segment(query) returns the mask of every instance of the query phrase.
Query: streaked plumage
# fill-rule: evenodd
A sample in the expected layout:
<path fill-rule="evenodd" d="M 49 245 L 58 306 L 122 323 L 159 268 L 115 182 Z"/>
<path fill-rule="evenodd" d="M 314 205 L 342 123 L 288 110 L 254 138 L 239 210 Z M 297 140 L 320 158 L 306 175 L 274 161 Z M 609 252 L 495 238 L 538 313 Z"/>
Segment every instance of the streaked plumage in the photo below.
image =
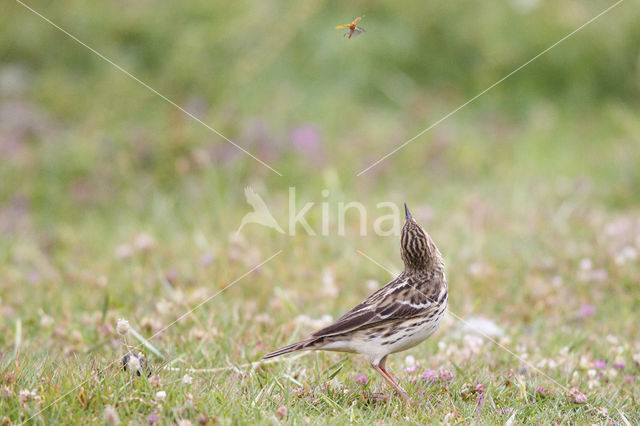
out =
<path fill-rule="evenodd" d="M 385 369 L 385 363 L 388 355 L 411 348 L 432 335 L 437 329 L 445 313 L 448 300 L 448 288 L 445 277 L 443 259 L 431 237 L 414 221 L 405 204 L 406 218 L 401 235 L 401 256 L 406 267 L 399 276 L 371 295 L 331 325 L 315 332 L 306 339 L 275 351 L 264 356 L 265 359 L 301 350 L 324 350 L 359 353 L 368 356 L 372 365 L 399 394 L 406 397 L 407 393 Z"/>

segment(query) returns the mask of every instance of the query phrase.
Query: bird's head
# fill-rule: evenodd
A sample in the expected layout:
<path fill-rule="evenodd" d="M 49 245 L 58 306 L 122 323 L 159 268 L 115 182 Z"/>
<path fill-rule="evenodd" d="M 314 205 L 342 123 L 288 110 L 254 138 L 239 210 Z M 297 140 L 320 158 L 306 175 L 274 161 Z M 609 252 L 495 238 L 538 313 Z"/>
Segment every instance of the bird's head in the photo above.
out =
<path fill-rule="evenodd" d="M 408 209 L 405 202 L 405 209 L 406 219 L 401 234 L 401 253 L 402 259 L 405 265 L 405 270 L 415 270 L 419 271 L 434 270 L 443 270 L 444 266 L 442 257 L 438 249 L 433 241 L 426 231 L 415 221 Z"/>

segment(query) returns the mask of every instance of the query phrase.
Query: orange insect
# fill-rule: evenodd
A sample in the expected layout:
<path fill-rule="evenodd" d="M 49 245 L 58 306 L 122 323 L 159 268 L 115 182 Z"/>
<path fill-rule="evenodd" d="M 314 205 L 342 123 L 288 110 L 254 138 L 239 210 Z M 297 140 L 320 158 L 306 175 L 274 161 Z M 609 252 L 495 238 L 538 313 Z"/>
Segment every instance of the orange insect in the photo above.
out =
<path fill-rule="evenodd" d="M 340 25 L 335 28 L 338 29 L 345 28 L 349 28 L 348 32 L 343 35 L 347 36 L 349 40 L 350 39 L 360 34 L 365 31 L 365 29 L 356 25 L 361 19 L 362 21 L 362 17 L 356 17 L 351 24 Z"/>

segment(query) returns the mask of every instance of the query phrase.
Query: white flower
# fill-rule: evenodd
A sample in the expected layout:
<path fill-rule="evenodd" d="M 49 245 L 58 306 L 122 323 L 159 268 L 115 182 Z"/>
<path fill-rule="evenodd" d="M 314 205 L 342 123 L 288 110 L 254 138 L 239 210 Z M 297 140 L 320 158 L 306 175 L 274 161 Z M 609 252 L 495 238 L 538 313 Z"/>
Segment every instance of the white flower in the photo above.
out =
<path fill-rule="evenodd" d="M 83 339 L 81 332 L 78 330 L 73 330 L 70 336 L 70 339 L 75 343 L 82 343 Z"/>
<path fill-rule="evenodd" d="M 511 0 L 511 5 L 513 9 L 522 14 L 527 14 L 535 10 L 540 5 L 540 0 Z"/>
<path fill-rule="evenodd" d="M 586 356 L 582 355 L 579 360 L 579 367 L 583 369 L 587 369 L 592 365 L 592 361 L 588 358 Z"/>
<path fill-rule="evenodd" d="M 152 250 L 156 243 L 154 237 L 146 233 L 142 233 L 135 236 L 133 243 L 135 247 L 138 251 L 147 251 Z"/>
<path fill-rule="evenodd" d="M 338 296 L 339 292 L 339 288 L 335 284 L 335 280 L 333 272 L 326 268 L 323 272 L 323 286 L 322 290 L 324 295 L 328 296 L 333 298 Z"/>
<path fill-rule="evenodd" d="M 191 426 L 192 424 L 190 420 L 186 419 L 182 419 L 177 422 L 178 426 Z"/>
<path fill-rule="evenodd" d="M 312 328 L 314 329 L 323 328 L 329 325 L 333 322 L 333 318 L 329 315 L 325 315 L 319 319 L 313 319 L 306 315 L 300 315 L 294 319 L 295 323 L 302 326 Z"/>
<path fill-rule="evenodd" d="M 478 261 L 479 262 L 474 262 L 469 265 L 468 268 L 467 272 L 470 276 L 475 277 L 480 277 L 489 273 L 489 266 L 485 263 Z"/>
<path fill-rule="evenodd" d="M 415 365 L 416 364 L 416 360 L 414 356 L 410 355 L 406 356 L 404 361 L 406 366 L 411 367 Z"/>
<path fill-rule="evenodd" d="M 131 371 L 135 373 L 139 370 L 141 365 L 140 361 L 138 357 L 134 355 L 132 355 L 128 358 L 127 365 L 131 370 Z"/>
<path fill-rule="evenodd" d="M 615 258 L 616 264 L 621 265 L 628 262 L 632 261 L 636 261 L 638 257 L 638 254 L 635 248 L 631 246 L 625 246 Z"/>
<path fill-rule="evenodd" d="M 41 327 L 46 328 L 50 327 L 54 323 L 54 319 L 50 316 L 44 313 L 41 315 L 40 322 Z"/>
<path fill-rule="evenodd" d="M 116 425 L 120 424 L 120 419 L 118 414 L 114 407 L 110 405 L 107 405 L 104 410 L 103 414 L 104 420 L 107 425 Z"/>
<path fill-rule="evenodd" d="M 161 380 L 160 376 L 156 375 L 154 375 L 149 378 L 149 380 L 150 384 L 155 387 L 159 387 L 161 384 Z"/>
<path fill-rule="evenodd" d="M 158 391 L 155 396 L 156 400 L 160 401 L 164 401 L 166 397 L 166 392 L 164 391 Z"/>
<path fill-rule="evenodd" d="M 478 353 L 483 345 L 484 341 L 482 337 L 475 335 L 474 335 L 469 334 L 464 336 L 463 340 L 465 345 L 470 351 L 474 353 Z"/>
<path fill-rule="evenodd" d="M 192 377 L 186 374 L 185 374 L 182 379 L 182 384 L 187 385 L 193 384 L 192 383 L 193 380 Z"/>
<path fill-rule="evenodd" d="M 12 396 L 13 392 L 11 388 L 9 386 L 5 385 L 0 390 L 0 397 L 5 398 Z"/>
<path fill-rule="evenodd" d="M 97 278 L 96 283 L 98 286 L 103 288 L 107 286 L 108 282 L 108 278 L 106 276 L 102 275 Z"/>
<path fill-rule="evenodd" d="M 456 416 L 454 412 L 450 412 L 446 414 L 444 418 L 444 424 L 452 424 L 456 423 Z"/>
<path fill-rule="evenodd" d="M 118 319 L 116 326 L 117 333 L 121 335 L 126 335 L 130 329 L 130 326 L 128 321 L 123 319 Z"/>
<path fill-rule="evenodd" d="M 115 254 L 116 258 L 121 260 L 126 259 L 132 256 L 133 255 L 133 251 L 130 245 L 125 243 L 118 246 L 115 250 Z"/>
<path fill-rule="evenodd" d="M 368 281 L 367 279 L 366 285 L 368 290 L 371 291 L 377 290 L 380 286 L 380 282 L 374 279 L 369 279 Z"/>
<path fill-rule="evenodd" d="M 318 323 L 320 328 L 323 328 L 329 325 L 333 322 L 333 318 L 331 315 L 327 314 L 324 314 L 318 321 L 320 322 Z"/>
<path fill-rule="evenodd" d="M 589 271 L 590 270 L 593 268 L 593 262 L 588 258 L 583 258 L 580 262 L 579 266 L 581 270 L 585 271 Z"/>
<path fill-rule="evenodd" d="M 19 402 L 22 404 L 26 403 L 30 401 L 32 397 L 32 392 L 27 389 L 24 389 L 20 391 L 18 395 Z"/>

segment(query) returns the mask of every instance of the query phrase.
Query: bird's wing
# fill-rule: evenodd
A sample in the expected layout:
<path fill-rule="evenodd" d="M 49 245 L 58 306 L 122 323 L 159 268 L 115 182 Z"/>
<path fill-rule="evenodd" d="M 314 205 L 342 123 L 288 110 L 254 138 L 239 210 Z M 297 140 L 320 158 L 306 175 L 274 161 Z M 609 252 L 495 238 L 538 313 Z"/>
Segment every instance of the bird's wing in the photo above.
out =
<path fill-rule="evenodd" d="M 366 300 L 338 319 L 335 323 L 312 334 L 312 338 L 346 333 L 354 330 L 372 327 L 380 323 L 412 318 L 425 315 L 425 311 L 438 307 L 443 300 L 438 300 L 438 291 L 430 291 L 428 295 L 416 289 L 411 280 L 403 279 L 399 277 L 371 295 Z M 434 282 L 434 285 L 420 286 L 435 289 L 441 287 Z"/>

